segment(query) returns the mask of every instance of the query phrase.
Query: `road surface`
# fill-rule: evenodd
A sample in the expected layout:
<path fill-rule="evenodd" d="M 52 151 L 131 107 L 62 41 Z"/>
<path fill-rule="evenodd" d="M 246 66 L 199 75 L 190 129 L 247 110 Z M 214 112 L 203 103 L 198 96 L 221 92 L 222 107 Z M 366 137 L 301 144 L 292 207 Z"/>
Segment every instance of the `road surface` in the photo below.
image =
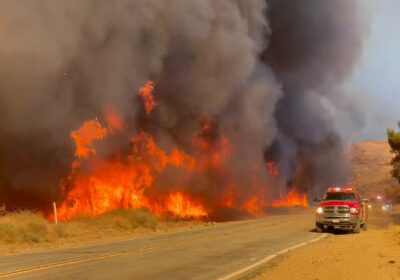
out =
<path fill-rule="evenodd" d="M 0 279 L 38 279 L 42 280 L 51 279 L 94 279 L 98 280 L 107 279 L 138 279 L 142 280 L 153 279 L 173 280 L 184 279 L 237 279 L 241 271 L 281 251 L 299 244 L 321 237 L 323 235 L 312 232 L 314 225 L 314 213 L 310 210 L 309 212 L 293 215 L 278 215 L 256 220 L 223 223 L 191 230 L 139 238 L 116 242 L 70 248 L 27 253 L 0 257 Z"/>

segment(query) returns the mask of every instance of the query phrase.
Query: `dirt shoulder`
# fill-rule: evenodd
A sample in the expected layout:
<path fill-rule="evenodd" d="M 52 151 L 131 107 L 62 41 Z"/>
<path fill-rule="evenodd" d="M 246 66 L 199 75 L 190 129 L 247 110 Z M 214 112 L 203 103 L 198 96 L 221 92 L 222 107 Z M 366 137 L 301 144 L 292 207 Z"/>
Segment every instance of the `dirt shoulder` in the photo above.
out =
<path fill-rule="evenodd" d="M 378 279 L 382 280 L 389 279 L 400 279 L 400 226 L 391 226 L 385 229 L 371 228 L 366 232 L 359 234 L 331 234 L 326 238 L 316 243 L 295 250 L 275 259 L 269 263 L 253 276 L 252 280 L 264 280 L 271 279 L 278 280 L 282 279 L 301 280 L 335 280 L 339 279 L 344 280 L 348 279 L 355 280 Z"/>

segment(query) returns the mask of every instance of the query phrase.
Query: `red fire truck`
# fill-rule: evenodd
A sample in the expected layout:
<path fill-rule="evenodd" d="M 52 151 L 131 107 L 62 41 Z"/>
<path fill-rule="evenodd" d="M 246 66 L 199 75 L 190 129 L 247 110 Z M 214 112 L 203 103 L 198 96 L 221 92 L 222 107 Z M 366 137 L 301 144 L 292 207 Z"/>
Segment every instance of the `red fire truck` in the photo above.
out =
<path fill-rule="evenodd" d="M 353 188 L 347 187 L 345 188 L 329 188 L 318 206 L 316 212 L 316 230 L 319 232 L 325 231 L 329 229 L 336 229 L 351 230 L 355 233 L 359 233 L 361 229 L 367 230 L 368 212 L 367 200 L 362 200 L 359 193 Z"/>

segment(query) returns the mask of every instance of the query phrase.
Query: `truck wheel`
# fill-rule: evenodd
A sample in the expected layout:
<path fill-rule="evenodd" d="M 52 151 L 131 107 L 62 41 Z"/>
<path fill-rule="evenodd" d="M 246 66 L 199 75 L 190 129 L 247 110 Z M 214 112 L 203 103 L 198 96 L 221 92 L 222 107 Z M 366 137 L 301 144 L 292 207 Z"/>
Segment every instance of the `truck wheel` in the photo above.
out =
<path fill-rule="evenodd" d="M 321 233 L 323 232 L 323 226 L 319 225 L 321 224 L 316 223 L 315 231 Z"/>
<path fill-rule="evenodd" d="M 366 222 L 365 222 L 362 227 L 363 230 L 366 231 L 367 231 L 368 227 Z"/>
<path fill-rule="evenodd" d="M 361 227 L 360 222 L 357 222 L 356 226 L 353 228 L 353 233 L 360 233 Z"/>

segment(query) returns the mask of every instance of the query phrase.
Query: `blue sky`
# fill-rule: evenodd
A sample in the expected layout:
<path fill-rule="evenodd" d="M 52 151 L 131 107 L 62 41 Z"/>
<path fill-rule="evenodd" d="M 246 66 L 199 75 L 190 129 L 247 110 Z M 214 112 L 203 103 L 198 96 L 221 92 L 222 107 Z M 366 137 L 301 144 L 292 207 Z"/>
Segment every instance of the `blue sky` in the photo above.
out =
<path fill-rule="evenodd" d="M 365 107 L 364 111 L 366 115 L 366 124 L 363 133 L 358 137 L 362 139 L 384 139 L 386 136 L 386 128 L 390 127 L 395 128 L 397 122 L 400 118 L 400 26 L 400 0 L 368 0 L 363 2 L 369 12 L 369 16 L 370 28 L 369 35 L 365 42 L 365 46 L 362 61 L 357 67 L 351 82 L 357 92 L 356 94 L 362 97 L 361 103 Z"/>

